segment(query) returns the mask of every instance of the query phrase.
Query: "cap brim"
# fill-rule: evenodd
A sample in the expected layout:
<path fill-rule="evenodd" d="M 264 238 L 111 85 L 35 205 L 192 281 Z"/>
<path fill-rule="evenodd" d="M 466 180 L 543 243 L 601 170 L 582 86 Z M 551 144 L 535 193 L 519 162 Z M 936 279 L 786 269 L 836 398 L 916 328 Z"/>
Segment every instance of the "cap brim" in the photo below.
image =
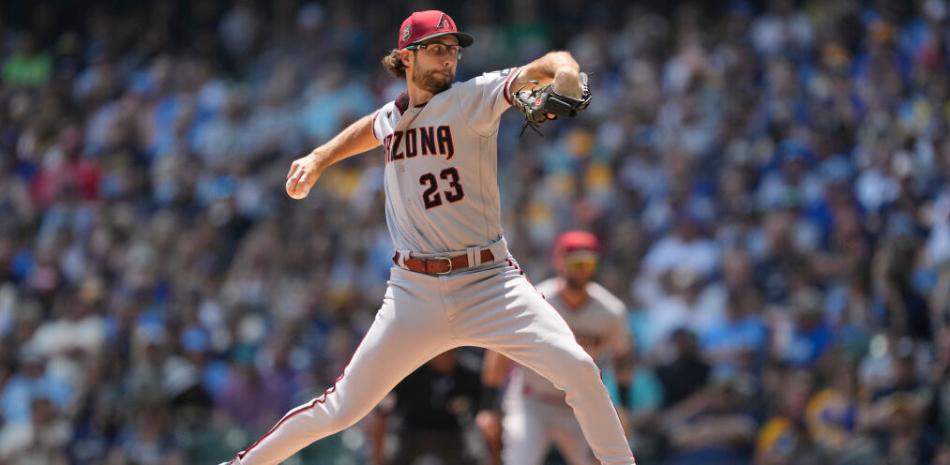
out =
<path fill-rule="evenodd" d="M 455 35 L 459 41 L 459 45 L 464 48 L 469 46 L 474 43 L 474 38 L 469 34 L 461 32 L 443 32 L 429 35 L 421 38 L 412 44 L 418 44 L 431 39 L 444 36 L 451 35 Z"/>

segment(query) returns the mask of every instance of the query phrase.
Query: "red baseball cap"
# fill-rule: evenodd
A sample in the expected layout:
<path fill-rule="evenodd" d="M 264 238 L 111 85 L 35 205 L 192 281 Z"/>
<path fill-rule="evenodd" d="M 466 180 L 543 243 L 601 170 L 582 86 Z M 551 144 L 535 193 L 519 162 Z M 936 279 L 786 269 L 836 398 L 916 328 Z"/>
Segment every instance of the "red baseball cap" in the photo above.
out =
<path fill-rule="evenodd" d="M 562 233 L 555 241 L 555 254 L 564 254 L 579 250 L 588 250 L 598 252 L 600 247 L 599 241 L 594 234 L 584 231 L 573 230 Z"/>
<path fill-rule="evenodd" d="M 474 38 L 468 34 L 459 32 L 453 19 L 444 12 L 437 10 L 416 11 L 405 19 L 399 29 L 398 48 L 402 49 L 407 46 L 419 43 L 429 39 L 446 35 L 455 35 L 461 47 L 466 47 L 474 43 Z"/>
<path fill-rule="evenodd" d="M 556 269 L 561 266 L 566 255 L 576 251 L 588 251 L 595 254 L 599 252 L 600 246 L 599 241 L 595 235 L 588 232 L 575 230 L 562 233 L 555 241 L 552 260 Z"/>

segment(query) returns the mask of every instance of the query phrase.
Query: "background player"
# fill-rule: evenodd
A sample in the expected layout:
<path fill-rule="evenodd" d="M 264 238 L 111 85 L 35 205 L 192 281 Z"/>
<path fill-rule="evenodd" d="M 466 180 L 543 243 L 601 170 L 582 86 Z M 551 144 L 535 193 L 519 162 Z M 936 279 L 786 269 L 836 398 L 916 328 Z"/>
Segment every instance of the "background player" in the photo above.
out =
<path fill-rule="evenodd" d="M 488 440 L 494 463 L 502 462 L 506 465 L 541 465 L 552 440 L 570 465 L 587 465 L 595 462 L 579 426 L 564 398 L 564 394 L 548 381 L 534 372 L 521 366 L 512 366 L 508 358 L 493 352 L 487 352 L 483 367 L 483 378 L 485 393 L 484 410 L 479 413 L 477 422 Z M 601 367 L 612 365 L 619 378 L 621 404 L 625 406 L 629 390 L 629 364 L 632 347 L 624 303 L 592 279 L 597 268 L 599 241 L 592 233 L 571 230 L 559 236 L 555 243 L 552 262 L 558 275 L 539 284 L 537 288 L 566 321 L 573 331 L 577 340 Z M 509 372 L 511 376 L 505 393 L 502 420 L 497 396 Z"/>
<path fill-rule="evenodd" d="M 275 465 L 312 442 L 350 426 L 366 415 L 399 381 L 434 356 L 463 344 L 496 350 L 536 370 L 563 390 L 595 455 L 603 465 L 634 465 L 633 456 L 595 362 L 574 339 L 568 326 L 534 288 L 509 253 L 502 233 L 496 167 L 499 117 L 511 105 L 513 92 L 554 83 L 545 95 L 576 100 L 588 93 L 577 62 L 566 52 L 552 52 L 522 67 L 487 74 L 452 86 L 461 49 L 474 41 L 470 35 L 459 32 L 453 20 L 443 12 L 432 10 L 413 13 L 399 28 L 398 47 L 382 60 L 390 72 L 407 80 L 407 92 L 356 122 L 327 143 L 292 164 L 285 187 L 291 198 L 304 198 L 325 169 L 334 163 L 383 144 L 387 224 L 396 249 L 389 284 L 376 318 L 337 383 L 319 397 L 289 412 L 269 431 L 233 459 L 234 464 Z"/>

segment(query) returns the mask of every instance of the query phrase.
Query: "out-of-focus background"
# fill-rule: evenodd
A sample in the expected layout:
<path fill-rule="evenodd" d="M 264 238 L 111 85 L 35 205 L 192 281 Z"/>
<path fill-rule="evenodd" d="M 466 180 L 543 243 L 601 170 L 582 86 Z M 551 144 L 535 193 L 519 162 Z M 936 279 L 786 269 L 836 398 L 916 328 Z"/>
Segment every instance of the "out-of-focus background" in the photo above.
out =
<path fill-rule="evenodd" d="M 499 173 L 506 231 L 513 251 L 534 281 L 550 276 L 549 248 L 556 234 L 571 227 L 594 231 L 605 243 L 598 279 L 626 302 L 637 345 L 631 442 L 641 464 L 950 464 L 950 187 L 950 56 L 949 5 L 943 0 L 789 0 L 704 2 L 540 0 L 382 3 L 367 1 L 5 1 L 0 15 L 0 464 L 205 464 L 223 461 L 272 425 L 286 410 L 319 394 L 335 379 L 377 310 L 391 265 L 381 189 L 382 152 L 356 157 L 331 169 L 305 201 L 290 201 L 282 186 L 290 162 L 399 93 L 405 84 L 387 77 L 378 60 L 395 46 L 398 25 L 412 10 L 439 7 L 477 38 L 460 63 L 458 80 L 526 62 L 551 49 L 569 49 L 592 77 L 594 102 L 579 119 L 544 124 L 544 139 L 522 129 L 515 111 L 505 115 L 499 137 Z M 365 462 L 368 445 L 360 426 L 305 449 L 292 463 L 344 465 Z"/>

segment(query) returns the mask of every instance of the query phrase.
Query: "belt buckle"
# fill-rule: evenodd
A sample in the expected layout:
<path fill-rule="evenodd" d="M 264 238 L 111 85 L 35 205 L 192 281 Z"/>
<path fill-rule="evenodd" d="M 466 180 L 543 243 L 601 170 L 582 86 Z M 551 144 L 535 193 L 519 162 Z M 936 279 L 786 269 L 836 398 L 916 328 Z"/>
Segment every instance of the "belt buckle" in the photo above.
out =
<path fill-rule="evenodd" d="M 444 272 L 437 272 L 434 274 L 439 275 L 445 275 L 451 273 L 453 270 L 453 264 L 451 258 L 443 257 L 439 258 L 431 259 L 433 260 L 444 260 L 448 262 L 448 269 Z"/>

